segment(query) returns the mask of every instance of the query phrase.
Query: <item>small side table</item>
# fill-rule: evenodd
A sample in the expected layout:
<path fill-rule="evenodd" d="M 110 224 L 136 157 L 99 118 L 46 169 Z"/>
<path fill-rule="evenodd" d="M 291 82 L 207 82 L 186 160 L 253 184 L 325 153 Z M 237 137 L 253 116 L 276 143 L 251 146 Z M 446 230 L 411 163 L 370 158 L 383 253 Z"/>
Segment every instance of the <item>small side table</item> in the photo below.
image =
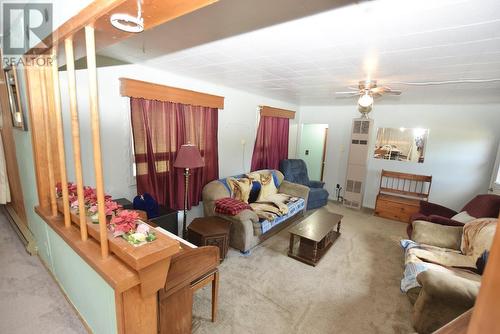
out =
<path fill-rule="evenodd" d="M 168 208 L 164 206 L 160 205 L 159 208 L 159 216 L 149 219 L 149 221 L 154 223 L 164 229 L 178 236 L 178 211 L 173 209 Z"/>
<path fill-rule="evenodd" d="M 211 216 L 212 217 L 195 218 L 187 228 L 187 240 L 198 246 L 217 246 L 219 249 L 220 259 L 221 263 L 225 259 L 229 246 L 229 237 L 231 225 L 231 222 L 215 216 Z"/>

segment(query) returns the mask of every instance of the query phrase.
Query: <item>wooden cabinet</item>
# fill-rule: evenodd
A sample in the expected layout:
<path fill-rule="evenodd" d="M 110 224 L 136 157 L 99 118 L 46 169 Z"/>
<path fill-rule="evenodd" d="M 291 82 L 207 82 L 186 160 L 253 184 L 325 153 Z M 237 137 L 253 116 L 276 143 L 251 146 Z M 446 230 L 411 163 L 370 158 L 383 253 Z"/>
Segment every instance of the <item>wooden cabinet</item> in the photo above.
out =
<path fill-rule="evenodd" d="M 385 218 L 409 223 L 411 216 L 419 211 L 420 204 L 420 200 L 416 199 L 410 199 L 397 196 L 383 194 L 379 194 L 377 197 L 375 212 L 375 215 Z"/>

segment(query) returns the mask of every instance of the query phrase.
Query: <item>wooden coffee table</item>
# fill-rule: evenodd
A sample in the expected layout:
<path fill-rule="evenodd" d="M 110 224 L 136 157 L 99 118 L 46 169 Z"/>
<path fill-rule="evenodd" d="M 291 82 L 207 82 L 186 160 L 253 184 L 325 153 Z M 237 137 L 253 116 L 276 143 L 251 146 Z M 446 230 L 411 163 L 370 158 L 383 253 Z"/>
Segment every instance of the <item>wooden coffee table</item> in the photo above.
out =
<path fill-rule="evenodd" d="M 310 216 L 289 230 L 290 234 L 290 242 L 288 256 L 310 265 L 315 266 L 340 235 L 340 230 L 342 215 L 337 214 L 322 210 L 318 210 Z M 298 243 L 294 242 L 297 236 L 299 239 Z"/>

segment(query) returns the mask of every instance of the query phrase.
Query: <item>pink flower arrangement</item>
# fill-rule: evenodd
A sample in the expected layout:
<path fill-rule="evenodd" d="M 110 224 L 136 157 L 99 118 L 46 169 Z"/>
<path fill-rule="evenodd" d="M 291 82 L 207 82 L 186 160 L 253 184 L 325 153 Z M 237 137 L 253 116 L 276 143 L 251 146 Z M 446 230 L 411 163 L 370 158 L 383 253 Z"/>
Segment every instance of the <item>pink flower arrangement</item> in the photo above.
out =
<path fill-rule="evenodd" d="M 145 243 L 154 241 L 156 238 L 154 231 L 151 231 L 149 226 L 139 220 L 139 213 L 131 210 L 122 210 L 122 206 L 112 200 L 111 196 L 105 194 L 105 206 L 104 208 L 106 216 L 113 216 L 107 223 L 109 228 L 115 237 L 121 236 L 131 244 L 135 246 L 139 246 Z M 86 215 L 90 215 L 93 222 L 97 222 L 97 215 L 99 210 L 97 202 L 97 190 L 91 187 L 85 185 L 84 190 L 84 199 Z M 67 182 L 70 206 L 74 210 L 78 211 L 79 207 L 78 202 L 77 187 L 75 183 Z M 62 197 L 62 186 L 60 182 L 56 186 L 56 194 L 58 198 Z"/>
<path fill-rule="evenodd" d="M 73 182 L 69 182 L 67 183 L 68 189 L 68 193 L 70 198 L 77 195 L 77 189 L 76 184 L 72 183 Z M 62 186 L 61 182 L 58 182 L 56 185 L 56 193 L 57 197 L 62 197 Z"/>
<path fill-rule="evenodd" d="M 139 216 L 138 212 L 129 210 L 123 210 L 119 212 L 118 211 L 117 215 L 113 216 L 109 223 L 116 234 L 118 233 L 120 234 L 127 233 L 135 229 Z"/>
<path fill-rule="evenodd" d="M 110 216 L 112 215 L 120 209 L 123 207 L 116 202 L 111 200 L 106 200 L 105 203 L 105 214 L 106 216 Z M 96 202 L 95 204 L 91 206 L 88 210 L 91 215 L 96 214 L 98 211 L 98 206 Z"/>
<path fill-rule="evenodd" d="M 97 194 L 96 189 L 88 186 L 84 186 L 84 204 L 89 213 L 93 214 L 97 213 Z M 71 208 L 78 209 L 77 185 L 71 182 L 67 183 L 68 188 L 69 200 Z M 110 195 L 105 194 L 106 208 L 106 215 L 112 215 L 112 213 L 122 208 L 117 203 L 111 200 L 112 199 Z M 57 197 L 62 197 L 62 186 L 59 181 L 56 185 L 56 191 Z"/>

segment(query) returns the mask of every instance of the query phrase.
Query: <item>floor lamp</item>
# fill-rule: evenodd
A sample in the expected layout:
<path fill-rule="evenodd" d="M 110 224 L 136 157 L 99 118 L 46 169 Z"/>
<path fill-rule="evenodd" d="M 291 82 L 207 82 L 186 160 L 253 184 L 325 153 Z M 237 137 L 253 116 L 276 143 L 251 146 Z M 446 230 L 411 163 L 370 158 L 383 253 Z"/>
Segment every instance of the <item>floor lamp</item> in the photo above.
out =
<path fill-rule="evenodd" d="M 189 170 L 195 168 L 203 167 L 204 163 L 202 158 L 200 152 L 196 146 L 192 144 L 183 144 L 177 154 L 177 156 L 173 166 L 176 168 L 184 168 L 184 176 L 185 180 L 184 185 L 184 213 L 183 218 L 182 237 L 185 238 L 187 230 L 187 214 L 188 200 L 189 178 Z"/>

